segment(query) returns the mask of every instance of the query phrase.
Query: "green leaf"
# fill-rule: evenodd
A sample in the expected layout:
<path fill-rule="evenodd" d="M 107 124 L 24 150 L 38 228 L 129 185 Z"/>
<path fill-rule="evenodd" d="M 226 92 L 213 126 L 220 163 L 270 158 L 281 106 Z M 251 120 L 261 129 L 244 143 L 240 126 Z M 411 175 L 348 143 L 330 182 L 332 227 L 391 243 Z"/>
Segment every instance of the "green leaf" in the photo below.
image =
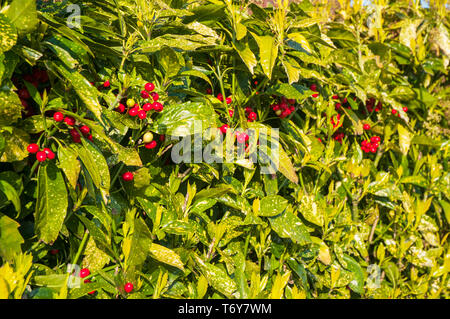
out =
<path fill-rule="evenodd" d="M 327 35 L 334 43 L 338 44 L 342 47 L 352 47 L 352 48 L 356 46 L 358 42 L 357 42 L 356 38 L 352 32 L 344 28 L 342 24 L 337 26 L 333 27 L 328 30 Z"/>
<path fill-rule="evenodd" d="M 183 271 L 184 271 L 184 267 L 179 255 L 177 254 L 172 250 L 166 247 L 153 243 L 152 242 L 150 249 L 150 253 L 153 258 L 161 262 L 177 268 Z"/>
<path fill-rule="evenodd" d="M 310 96 L 313 92 L 311 91 L 307 88 L 303 86 L 295 84 L 289 85 L 291 84 L 281 83 L 273 86 L 269 89 L 267 90 L 266 94 L 275 94 L 277 95 L 286 97 L 288 99 L 295 99 L 297 100 L 306 98 Z"/>
<path fill-rule="evenodd" d="M 50 162 L 46 165 L 40 165 L 38 173 L 38 180 L 37 197 L 35 215 L 35 230 L 38 238 L 46 243 L 52 243 L 56 240 L 61 229 L 66 215 L 68 204 L 68 198 L 66 186 L 61 172 L 57 166 L 54 163 Z"/>
<path fill-rule="evenodd" d="M 178 74 L 178 73 L 182 66 L 180 63 L 178 55 L 172 48 L 166 46 L 164 47 L 163 47 L 159 53 L 159 60 L 160 64 L 166 75 L 166 78 L 170 78 Z"/>
<path fill-rule="evenodd" d="M 103 124 L 102 113 L 102 107 L 98 101 L 98 97 L 99 93 L 97 89 L 89 83 L 89 81 L 85 78 L 76 70 L 70 70 L 60 63 L 48 62 L 49 66 L 59 72 L 72 86 L 80 98 L 86 105 L 89 110 L 94 114 L 101 124 Z"/>
<path fill-rule="evenodd" d="M 399 144 L 400 149 L 403 154 L 406 155 L 407 155 L 411 142 L 413 136 L 406 128 L 399 124 L 398 124 Z"/>
<path fill-rule="evenodd" d="M 204 261 L 196 255 L 194 255 L 195 260 L 202 274 L 207 278 L 208 284 L 218 291 L 223 294 L 228 298 L 232 298 L 235 293 L 237 289 L 236 283 L 231 279 L 225 271 L 218 267 Z"/>
<path fill-rule="evenodd" d="M 311 48 L 306 38 L 303 34 L 299 33 L 290 33 L 289 35 L 288 33 L 288 38 L 296 42 L 301 45 L 302 49 L 309 53 L 312 53 Z"/>
<path fill-rule="evenodd" d="M 295 59 L 285 56 L 283 60 L 282 61 L 282 65 L 284 66 L 286 73 L 288 76 L 288 80 L 289 84 L 291 84 L 295 82 L 298 82 L 300 77 L 300 66 Z"/>
<path fill-rule="evenodd" d="M 272 70 L 275 64 L 276 59 L 278 52 L 278 45 L 275 41 L 274 37 L 270 36 L 259 36 L 253 33 L 251 33 L 254 38 L 258 44 L 259 48 L 260 58 L 260 62 L 264 72 L 270 80 L 272 75 Z"/>
<path fill-rule="evenodd" d="M 17 35 L 15 27 L 11 23 L 10 21 L 4 14 L 0 13 L 0 36 L 1 34 L 0 41 L 0 54 L 9 50 L 16 44 L 17 39 Z"/>
<path fill-rule="evenodd" d="M 258 133 L 260 140 L 266 140 L 267 148 L 260 147 L 259 152 L 261 156 L 266 163 L 264 166 L 269 170 L 277 170 L 281 173 L 292 182 L 298 184 L 298 177 L 291 161 L 289 157 L 283 148 L 279 140 L 269 127 L 257 122 L 249 122 L 249 127 L 258 131 Z"/>
<path fill-rule="evenodd" d="M 20 161 L 29 156 L 29 154 L 27 151 L 27 147 L 29 143 L 29 135 L 23 131 L 19 129 L 14 127 L 11 132 L 7 131 L 6 130 L 0 133 L 3 137 L 5 139 L 5 143 L 4 152 L 0 159 L 0 162 L 9 162 Z"/>
<path fill-rule="evenodd" d="M 78 153 L 74 149 L 66 147 L 61 145 L 58 150 L 59 167 L 62 169 L 68 180 L 73 189 L 75 190 L 78 179 L 81 167 L 80 163 L 78 159 Z"/>
<path fill-rule="evenodd" d="M 213 87 L 213 85 L 211 81 L 206 74 L 198 70 L 187 70 L 180 73 L 180 76 L 194 76 L 200 78 L 204 80 L 212 87 Z"/>
<path fill-rule="evenodd" d="M 110 257 L 96 246 L 94 239 L 90 237 L 87 243 L 86 247 L 84 251 L 84 257 L 82 263 L 82 268 L 88 268 L 92 272 L 96 271 L 103 268 L 110 261 Z"/>
<path fill-rule="evenodd" d="M 143 263 L 146 259 L 151 251 L 152 243 L 152 236 L 147 226 L 143 220 L 139 218 L 134 220 L 134 228 L 131 241 L 130 250 L 127 261 L 129 265 L 139 265 Z"/>
<path fill-rule="evenodd" d="M 282 213 L 287 207 L 288 205 L 288 201 L 284 198 L 278 195 L 270 195 L 262 199 L 261 198 L 259 215 L 261 216 L 270 217 L 275 216 Z"/>
<path fill-rule="evenodd" d="M 359 294 L 363 294 L 364 290 L 364 280 L 365 282 L 364 274 L 363 270 L 358 262 L 357 262 L 351 257 L 347 255 L 344 255 L 344 259 L 347 264 L 347 269 L 351 271 L 353 275 L 353 279 L 349 284 L 348 286 L 355 292 Z"/>
<path fill-rule="evenodd" d="M 24 241 L 18 229 L 21 225 L 15 221 L 7 216 L 0 213 L 0 257 L 6 260 L 11 261 L 13 260 L 15 254 L 19 254 L 22 252 L 21 245 Z"/>
<path fill-rule="evenodd" d="M 21 211 L 21 205 L 19 195 L 18 195 L 16 190 L 11 184 L 4 180 L 0 180 L 0 191 L 4 193 L 5 194 L 7 199 L 13 204 L 19 215 Z"/>
<path fill-rule="evenodd" d="M 114 256 L 114 253 L 111 248 L 111 244 L 109 236 L 106 236 L 99 226 L 98 226 L 92 221 L 85 217 L 85 216 L 78 214 L 77 216 L 85 226 L 86 228 L 89 232 L 89 234 L 93 239 L 97 248 L 107 253 L 111 256 Z"/>
<path fill-rule="evenodd" d="M 249 46 L 248 42 L 246 41 L 238 41 L 240 42 L 235 42 L 234 41 L 233 46 L 251 73 L 253 74 L 253 70 L 254 68 L 257 64 L 257 60 L 255 56 Z"/>
<path fill-rule="evenodd" d="M 101 190 L 103 195 L 107 195 L 109 193 L 110 183 L 110 175 L 108 165 L 101 151 L 93 144 L 89 142 L 82 139 L 82 146 L 77 144 L 75 146 L 79 156 L 83 164 L 88 171 L 93 181 L 97 188 Z"/>
<path fill-rule="evenodd" d="M 38 22 L 37 16 L 36 5 L 35 0 L 13 0 L 6 12 L 6 14 L 10 20 L 16 27 L 20 33 L 24 33 L 32 31 L 35 27 Z"/>
<path fill-rule="evenodd" d="M 298 217 L 289 211 L 285 211 L 285 212 L 279 215 L 272 217 L 268 217 L 272 228 L 280 237 L 285 238 L 289 238 L 295 243 L 302 245 L 312 242 L 307 230 L 305 226 Z"/>
<path fill-rule="evenodd" d="M 0 127 L 10 125 L 16 122 L 21 116 L 21 112 L 23 108 L 19 98 L 16 93 L 12 91 L 8 91 L 0 90 Z"/>
<path fill-rule="evenodd" d="M 119 161 L 123 162 L 125 165 L 130 166 L 141 166 L 143 165 L 140 157 L 139 154 L 135 148 L 131 148 L 123 147 L 120 145 L 118 145 L 119 149 L 118 157 Z"/>
<path fill-rule="evenodd" d="M 206 130 L 207 128 L 216 126 L 216 114 L 212 106 L 198 102 L 189 102 L 185 102 L 187 103 L 166 105 L 163 111 L 154 122 L 153 127 L 155 132 L 159 134 L 163 134 L 175 136 L 185 136 L 203 132 L 199 130 L 200 126 L 193 124 L 197 121 L 202 124 L 202 130 Z"/>

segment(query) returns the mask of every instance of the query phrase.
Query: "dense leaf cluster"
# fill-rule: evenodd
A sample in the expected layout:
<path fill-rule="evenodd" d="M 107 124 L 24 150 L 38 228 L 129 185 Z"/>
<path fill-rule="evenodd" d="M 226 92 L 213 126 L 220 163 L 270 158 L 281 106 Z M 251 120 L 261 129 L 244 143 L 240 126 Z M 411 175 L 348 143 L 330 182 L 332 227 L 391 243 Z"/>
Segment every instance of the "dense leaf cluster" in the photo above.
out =
<path fill-rule="evenodd" d="M 434 1 L 432 8 L 423 8 L 416 2 L 378 0 L 364 7 L 357 1 L 343 1 L 331 16 L 329 6 L 305 0 L 293 3 L 279 0 L 276 6 L 263 8 L 247 1 L 141 1 L 121 0 L 61 1 L 9 0 L 0 2 L 0 298 L 449 298 L 450 247 L 447 238 L 450 230 L 449 103 L 450 16 L 442 1 Z M 197 148 L 195 136 L 203 134 L 202 148 L 219 135 L 235 138 L 249 151 L 263 149 L 241 131 L 248 129 L 271 132 L 279 128 L 278 169 L 270 175 L 263 172 L 262 162 L 275 156 L 268 148 L 259 153 L 256 163 L 242 158 L 222 163 L 199 161 L 177 163 L 171 153 L 181 138 Z M 74 264 L 84 269 L 81 281 Z M 242 130 L 232 137 L 234 128 Z"/>

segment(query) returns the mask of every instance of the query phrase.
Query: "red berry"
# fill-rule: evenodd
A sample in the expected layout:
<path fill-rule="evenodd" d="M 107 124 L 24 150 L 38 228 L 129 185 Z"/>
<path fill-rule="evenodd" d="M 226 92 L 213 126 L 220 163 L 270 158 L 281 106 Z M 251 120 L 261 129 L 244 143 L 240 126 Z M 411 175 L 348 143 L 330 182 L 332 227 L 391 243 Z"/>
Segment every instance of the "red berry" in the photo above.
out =
<path fill-rule="evenodd" d="M 55 158 L 55 154 L 54 153 L 51 149 L 47 148 L 44 148 L 43 150 L 46 154 L 47 159 L 51 160 Z"/>
<path fill-rule="evenodd" d="M 232 98 L 231 97 L 227 97 L 226 99 L 226 103 L 229 104 L 233 103 L 232 102 Z"/>
<path fill-rule="evenodd" d="M 84 268 L 80 270 L 80 278 L 84 278 L 90 275 L 90 272 L 88 268 Z"/>
<path fill-rule="evenodd" d="M 342 101 L 343 104 L 347 103 L 348 99 L 347 101 L 347 98 L 344 98 Z"/>
<path fill-rule="evenodd" d="M 143 110 L 147 112 L 151 110 L 152 110 L 153 106 L 151 103 L 145 103 L 142 107 Z"/>
<path fill-rule="evenodd" d="M 338 95 L 334 95 L 333 94 L 332 99 L 339 99 L 339 96 Z"/>
<path fill-rule="evenodd" d="M 295 107 L 291 105 L 289 108 L 289 110 L 291 113 L 295 111 Z"/>
<path fill-rule="evenodd" d="M 36 153 L 36 159 L 40 162 L 42 162 L 46 160 L 47 158 L 47 156 L 45 152 L 44 151 L 40 151 Z"/>
<path fill-rule="evenodd" d="M 245 135 L 247 134 L 244 133 L 240 133 L 242 134 L 238 134 L 237 137 L 237 142 L 241 144 L 245 143 L 246 139 Z"/>
<path fill-rule="evenodd" d="M 145 119 L 147 116 L 147 112 L 143 110 L 138 111 L 138 114 L 137 114 L 140 119 Z"/>
<path fill-rule="evenodd" d="M 277 104 L 273 104 L 272 107 L 273 111 L 275 111 L 279 110 L 280 106 Z"/>
<path fill-rule="evenodd" d="M 135 175 L 131 172 L 126 172 L 122 175 L 122 179 L 125 181 L 129 181 L 133 180 L 134 176 Z"/>
<path fill-rule="evenodd" d="M 103 83 L 103 87 L 107 88 L 110 87 L 110 82 L 111 81 L 107 80 Z"/>
<path fill-rule="evenodd" d="M 317 91 L 317 85 L 316 84 L 312 84 L 310 87 L 311 90 L 313 91 Z"/>
<path fill-rule="evenodd" d="M 155 87 L 156 86 L 152 83 L 146 83 L 145 86 L 145 90 L 149 92 L 153 91 Z"/>
<path fill-rule="evenodd" d="M 321 138 L 317 138 L 317 140 L 321 143 L 322 143 L 322 139 Z"/>
<path fill-rule="evenodd" d="M 223 100 L 223 96 L 220 92 L 217 96 L 217 99 L 222 102 Z"/>
<path fill-rule="evenodd" d="M 379 143 L 381 140 L 379 136 L 374 136 L 372 137 L 371 137 L 370 141 L 373 143 Z"/>
<path fill-rule="evenodd" d="M 39 146 L 37 144 L 33 143 L 31 144 L 29 144 L 27 148 L 27 150 L 29 153 L 33 153 L 33 154 L 39 151 Z"/>
<path fill-rule="evenodd" d="M 74 126 L 75 124 L 75 119 L 73 117 L 69 116 L 68 116 L 64 118 L 64 122 L 68 125 L 70 126 Z"/>
<path fill-rule="evenodd" d="M 220 130 L 222 134 L 226 134 L 227 131 L 229 127 L 227 124 L 225 124 L 221 126 L 220 129 Z"/>
<path fill-rule="evenodd" d="M 90 128 L 88 126 L 84 125 L 80 127 L 80 131 L 84 134 L 86 135 L 90 133 Z"/>
<path fill-rule="evenodd" d="M 154 104 L 153 102 L 153 107 L 156 112 L 161 112 L 163 109 L 163 105 L 161 103 L 157 102 L 155 102 Z"/>
<path fill-rule="evenodd" d="M 402 108 L 404 112 L 407 112 L 408 110 L 408 108 L 406 106 Z"/>
<path fill-rule="evenodd" d="M 156 147 L 157 146 L 157 142 L 154 140 L 150 141 L 152 142 L 147 143 L 143 146 L 145 146 L 145 148 L 150 149 L 152 149 Z"/>
<path fill-rule="evenodd" d="M 64 118 L 64 117 L 63 113 L 59 112 L 55 112 L 53 116 L 53 117 L 56 122 L 61 122 Z"/>
<path fill-rule="evenodd" d="M 125 104 L 124 106 L 121 102 L 117 108 L 117 109 L 120 113 L 124 113 L 125 111 Z"/>
<path fill-rule="evenodd" d="M 289 99 L 286 101 L 290 104 L 295 104 L 296 102 L 296 100 L 294 99 Z"/>
<path fill-rule="evenodd" d="M 363 125 L 363 129 L 366 130 L 370 130 L 370 125 L 366 123 L 366 124 Z"/>
<path fill-rule="evenodd" d="M 313 94 L 312 95 L 313 98 L 316 98 L 320 95 L 317 93 Z"/>
<path fill-rule="evenodd" d="M 141 93 L 141 97 L 144 99 L 148 99 L 150 95 L 149 94 L 146 90 L 142 90 Z"/>
<path fill-rule="evenodd" d="M 124 288 L 125 292 L 130 293 L 134 288 L 133 284 L 128 282 L 128 283 L 125 284 Z"/>
<path fill-rule="evenodd" d="M 29 99 L 31 97 L 30 94 L 26 88 L 25 88 L 18 90 L 18 94 L 21 99 Z"/>
<path fill-rule="evenodd" d="M 76 136 L 71 138 L 74 140 L 72 141 L 76 143 L 81 143 L 81 137 L 79 136 Z"/>
<path fill-rule="evenodd" d="M 60 251 L 57 249 L 51 249 L 50 252 L 50 254 L 55 255 Z"/>
<path fill-rule="evenodd" d="M 87 138 L 89 141 L 93 141 L 93 137 L 91 133 L 90 136 L 89 134 Z"/>
<path fill-rule="evenodd" d="M 391 113 L 394 115 L 398 112 L 396 111 L 398 110 L 392 109 Z"/>
<path fill-rule="evenodd" d="M 131 107 L 133 108 L 129 109 L 128 113 L 129 115 L 134 117 L 134 116 L 138 115 L 139 109 L 138 107 Z"/>
<path fill-rule="evenodd" d="M 72 137 L 72 138 L 76 139 L 74 138 L 80 138 L 80 135 L 78 131 L 74 128 L 69 131 L 69 132 Z"/>
<path fill-rule="evenodd" d="M 376 153 L 377 149 L 377 148 L 372 145 L 370 148 L 370 152 L 372 153 Z"/>
<path fill-rule="evenodd" d="M 335 105 L 335 109 L 338 110 L 340 109 L 341 105 L 340 103 L 336 103 Z"/>
<path fill-rule="evenodd" d="M 251 113 L 252 112 L 252 108 L 250 107 L 246 107 L 245 110 L 246 113 Z"/>
<path fill-rule="evenodd" d="M 227 112 L 229 112 L 229 116 L 232 117 L 233 117 L 234 113 L 234 110 L 231 109 Z"/>
<path fill-rule="evenodd" d="M 248 116 L 248 119 L 252 120 L 250 121 L 255 121 L 257 118 L 257 114 L 254 112 L 250 112 Z"/>
<path fill-rule="evenodd" d="M 150 93 L 150 94 L 154 102 L 158 101 L 159 99 L 159 94 L 155 92 L 154 92 Z"/>

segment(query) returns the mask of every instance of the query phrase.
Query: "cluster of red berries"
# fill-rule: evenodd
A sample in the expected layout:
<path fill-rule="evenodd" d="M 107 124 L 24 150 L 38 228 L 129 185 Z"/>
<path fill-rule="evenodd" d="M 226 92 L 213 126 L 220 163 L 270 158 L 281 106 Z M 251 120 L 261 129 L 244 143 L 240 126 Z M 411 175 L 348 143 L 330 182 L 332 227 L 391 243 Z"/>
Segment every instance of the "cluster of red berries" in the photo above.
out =
<path fill-rule="evenodd" d="M 42 151 L 37 144 L 33 143 L 27 146 L 27 151 L 31 154 L 36 154 L 36 158 L 39 162 L 43 162 L 48 159 L 51 160 L 55 158 L 55 154 L 54 153 L 51 149 L 47 148 L 44 148 Z"/>
<path fill-rule="evenodd" d="M 88 126 L 84 125 L 79 126 L 79 131 L 75 128 L 74 127 L 76 123 L 75 119 L 73 117 L 69 116 L 64 116 L 64 114 L 60 112 L 55 112 L 53 115 L 53 119 L 57 122 L 61 122 L 63 121 L 69 126 L 73 127 L 69 132 L 72 138 L 73 142 L 77 143 L 81 143 L 81 136 L 79 132 L 80 131 L 88 140 L 92 141 L 94 137 L 90 133 L 90 129 Z"/>
<path fill-rule="evenodd" d="M 391 113 L 394 115 L 400 116 L 400 115 L 396 109 L 392 109 Z M 401 108 L 403 109 L 402 110 L 406 113 L 408 110 L 409 109 L 405 106 Z"/>
<path fill-rule="evenodd" d="M 374 136 L 369 139 L 371 140 L 363 140 L 361 144 L 361 149 L 366 153 L 376 153 L 379 146 L 379 144 L 381 140 L 379 136 Z"/>
<path fill-rule="evenodd" d="M 332 98 L 334 100 L 339 100 L 339 102 L 336 102 L 335 106 L 335 110 L 337 111 L 341 109 L 342 106 L 348 102 L 348 99 L 346 97 L 342 99 L 337 95 L 333 95 Z M 349 106 L 348 104 L 347 109 L 351 109 L 350 104 Z"/>
<path fill-rule="evenodd" d="M 334 129 L 339 127 L 342 126 L 341 117 L 342 116 L 338 113 L 337 115 L 331 117 L 330 120 L 331 124 L 332 124 Z"/>
<path fill-rule="evenodd" d="M 89 276 L 91 274 L 89 269 L 88 268 L 84 268 L 82 269 L 81 269 L 79 274 L 80 278 L 84 278 Z M 134 285 L 132 283 L 128 282 L 124 285 L 124 288 L 125 292 L 129 293 L 134 289 Z M 85 278 L 84 283 L 90 283 L 93 282 L 89 279 L 86 279 Z M 89 294 L 91 295 L 95 293 L 96 292 L 95 290 L 88 293 Z"/>
<path fill-rule="evenodd" d="M 34 114 L 34 110 L 29 104 L 29 100 L 31 96 L 27 89 L 21 81 L 16 76 L 12 80 L 15 86 L 18 88 L 17 93 L 21 101 L 21 103 L 25 109 L 25 115 L 30 116 Z M 48 83 L 49 79 L 48 75 L 46 70 L 38 69 L 40 68 L 34 68 L 31 74 L 26 74 L 21 78 L 25 81 L 31 83 L 34 87 L 38 88 L 40 84 L 44 84 Z"/>
<path fill-rule="evenodd" d="M 366 100 L 366 107 L 369 113 L 373 112 L 371 111 L 380 112 L 382 108 L 382 104 L 383 103 L 379 102 L 375 105 L 376 100 L 374 98 L 370 98 L 367 102 Z"/>
<path fill-rule="evenodd" d="M 245 109 L 246 117 L 247 115 L 247 120 L 248 122 L 252 122 L 256 120 L 257 118 L 257 113 L 253 111 L 254 110 L 250 107 L 246 107 Z"/>
<path fill-rule="evenodd" d="M 232 99 L 229 95 L 229 97 L 227 97 L 226 96 L 225 101 L 228 105 L 232 103 Z M 224 98 L 223 100 L 223 96 L 220 92 L 217 96 L 217 99 L 222 102 L 223 102 Z"/>
<path fill-rule="evenodd" d="M 80 278 L 84 278 L 90 275 L 90 270 L 88 268 L 84 268 L 80 270 Z M 90 283 L 93 282 L 89 279 L 86 279 L 85 278 L 84 283 Z M 95 293 L 97 291 L 93 290 L 95 291 L 88 292 L 89 295 L 91 295 Z"/>
<path fill-rule="evenodd" d="M 144 147 L 148 149 L 154 149 L 157 145 L 157 144 L 156 140 L 153 139 L 153 135 L 151 131 L 147 132 L 143 135 L 142 142 L 144 143 Z M 165 139 L 165 136 L 160 134 L 159 139 L 162 143 Z"/>
<path fill-rule="evenodd" d="M 151 92 L 155 89 L 155 85 L 152 83 L 145 83 L 145 89 L 141 91 L 141 97 L 145 100 L 152 99 L 152 104 L 148 101 L 142 105 L 142 107 L 131 98 L 126 101 L 126 105 L 129 107 L 128 114 L 133 117 L 137 116 L 138 117 L 143 120 L 143 119 L 147 118 L 147 112 L 153 110 L 156 112 L 161 112 L 164 108 L 162 104 L 158 102 L 159 98 L 159 94 L 155 92 Z M 118 107 L 117 106 L 117 111 L 121 113 L 126 113 L 126 108 L 124 104 L 120 103 Z"/>
<path fill-rule="evenodd" d="M 295 106 L 296 100 L 294 99 L 286 99 L 285 97 L 281 97 L 281 101 L 278 103 L 272 104 L 271 107 L 275 114 L 281 118 L 285 118 L 286 117 L 295 111 Z"/>
<path fill-rule="evenodd" d="M 346 135 L 342 132 L 335 132 L 333 135 L 333 139 L 340 143 L 342 143 L 342 141 L 345 136 Z"/>
<path fill-rule="evenodd" d="M 319 96 L 318 89 L 316 84 L 312 84 L 310 87 L 310 90 L 315 92 L 317 93 L 313 93 L 311 96 L 314 98 L 317 98 Z"/>

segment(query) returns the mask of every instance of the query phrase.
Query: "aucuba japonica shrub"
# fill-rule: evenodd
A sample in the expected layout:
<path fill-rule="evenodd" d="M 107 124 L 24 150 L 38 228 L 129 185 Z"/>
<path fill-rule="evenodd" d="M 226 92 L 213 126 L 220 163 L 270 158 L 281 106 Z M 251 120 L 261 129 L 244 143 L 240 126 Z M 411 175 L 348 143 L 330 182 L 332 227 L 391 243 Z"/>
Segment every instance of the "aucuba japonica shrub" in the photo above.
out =
<path fill-rule="evenodd" d="M 448 239 L 450 218 L 449 125 L 450 111 L 448 70 L 450 51 L 448 10 L 443 1 L 433 1 L 427 9 L 417 1 L 375 1 L 363 6 L 361 1 L 341 1 L 337 9 L 326 1 L 279 1 L 264 8 L 250 1 L 76 1 L 82 16 L 72 16 L 68 1 L 0 0 L 0 298 L 449 298 L 450 253 Z M 244 149 L 246 156 L 259 149 L 256 163 L 244 158 L 210 163 L 203 161 L 174 162 L 173 151 L 181 139 L 198 151 L 215 139 L 225 144 L 227 139 Z M 262 133 L 254 144 L 252 132 L 278 132 L 276 157 L 272 151 L 261 151 L 263 142 L 276 142 Z M 269 174 L 262 172 L 262 162 L 277 157 L 277 170 Z"/>

